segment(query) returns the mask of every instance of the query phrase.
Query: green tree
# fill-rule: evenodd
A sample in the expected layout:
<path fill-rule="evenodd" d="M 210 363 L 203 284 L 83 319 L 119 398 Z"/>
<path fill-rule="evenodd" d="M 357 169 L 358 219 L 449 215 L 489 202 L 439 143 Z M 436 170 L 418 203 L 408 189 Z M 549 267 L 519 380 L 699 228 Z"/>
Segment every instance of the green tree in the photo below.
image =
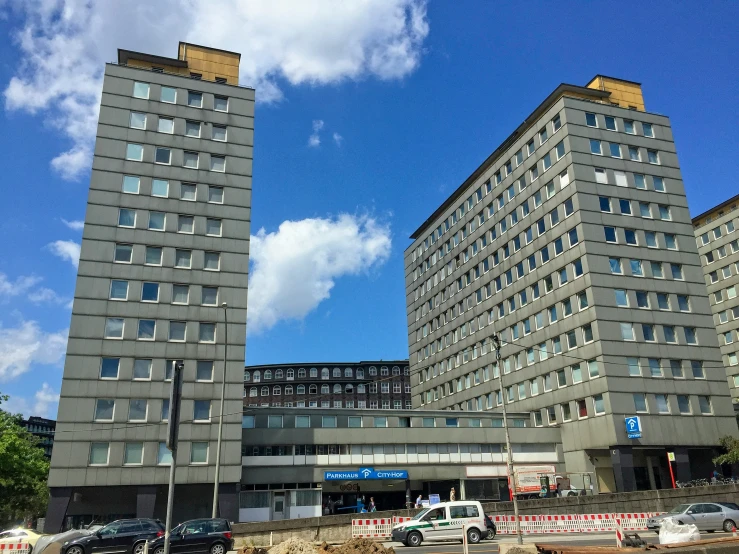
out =
<path fill-rule="evenodd" d="M 739 463 L 739 439 L 731 436 L 724 436 L 719 439 L 719 443 L 725 452 L 713 459 L 714 464 L 718 465 L 725 464 L 734 464 Z"/>
<path fill-rule="evenodd" d="M 21 425 L 21 416 L 12 414 L 0 408 L 0 522 L 5 522 L 43 515 L 48 501 L 49 494 L 47 483 L 49 464 L 42 449 L 37 446 L 38 439 L 26 431 Z M 0 393 L 0 405 L 9 398 Z"/>

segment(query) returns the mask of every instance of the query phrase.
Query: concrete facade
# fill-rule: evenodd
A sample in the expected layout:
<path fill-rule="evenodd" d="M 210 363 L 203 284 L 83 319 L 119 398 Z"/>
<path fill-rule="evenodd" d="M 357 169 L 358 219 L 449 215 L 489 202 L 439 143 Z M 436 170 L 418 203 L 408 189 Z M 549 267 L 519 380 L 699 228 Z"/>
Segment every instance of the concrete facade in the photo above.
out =
<path fill-rule="evenodd" d="M 739 195 L 692 219 L 698 250 L 702 263 L 711 306 L 728 383 L 735 409 L 739 399 L 739 299 L 736 294 L 739 283 L 739 234 L 734 231 L 739 224 L 737 208 L 739 204 Z"/>
<path fill-rule="evenodd" d="M 413 235 L 405 256 L 409 346 L 414 408 L 480 411 L 500 409 L 498 370 L 490 336 L 498 332 L 502 339 L 504 394 L 513 411 L 530 411 L 533 426 L 560 426 L 567 471 L 594 472 L 600 492 L 670 487 L 666 452 L 675 452 L 678 481 L 708 475 L 718 438 L 737 431 L 715 332 L 669 121 L 665 116 L 623 107 L 610 102 L 608 92 L 561 84 Z M 640 416 L 642 429 L 641 438 L 627 439 L 624 417 Z"/>
<path fill-rule="evenodd" d="M 276 364 L 257 366 L 246 366 L 244 370 L 244 407 L 277 407 L 348 408 L 394 410 L 411 409 L 411 395 L 410 374 L 407 360 L 384 360 L 340 363 Z"/>
<path fill-rule="evenodd" d="M 106 65 L 81 253 L 59 407 L 56 440 L 49 479 L 52 495 L 47 516 L 47 532 L 62 527 L 64 515 L 164 517 L 157 495 L 168 482 L 169 464 L 165 445 L 172 364 L 184 361 L 184 379 L 177 462 L 178 501 L 198 498 L 192 513 L 210 512 L 226 333 L 222 303 L 228 303 L 226 391 L 222 454 L 220 511 L 223 516 L 234 518 L 241 471 L 241 396 L 245 340 L 253 143 L 254 90 L 141 68 L 111 64 Z M 105 492 L 100 503 L 92 502 L 104 485 Z M 129 499 L 115 504 L 102 502 L 116 497 Z"/>

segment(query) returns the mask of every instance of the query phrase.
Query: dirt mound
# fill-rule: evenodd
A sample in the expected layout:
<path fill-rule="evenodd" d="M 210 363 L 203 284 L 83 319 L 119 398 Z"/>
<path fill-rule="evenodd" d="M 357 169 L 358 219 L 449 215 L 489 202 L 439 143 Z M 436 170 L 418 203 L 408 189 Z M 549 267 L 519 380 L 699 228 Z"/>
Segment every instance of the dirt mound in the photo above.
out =
<path fill-rule="evenodd" d="M 291 538 L 269 549 L 269 554 L 316 554 L 316 550 L 312 543 L 296 538 Z"/>
<path fill-rule="evenodd" d="M 331 546 L 324 542 L 317 548 L 318 554 L 395 554 L 393 547 L 386 548 L 380 543 L 364 538 L 353 538 L 338 546 Z"/>
<path fill-rule="evenodd" d="M 268 554 L 268 550 L 264 548 L 248 546 L 249 547 L 242 547 L 237 550 L 238 554 Z"/>

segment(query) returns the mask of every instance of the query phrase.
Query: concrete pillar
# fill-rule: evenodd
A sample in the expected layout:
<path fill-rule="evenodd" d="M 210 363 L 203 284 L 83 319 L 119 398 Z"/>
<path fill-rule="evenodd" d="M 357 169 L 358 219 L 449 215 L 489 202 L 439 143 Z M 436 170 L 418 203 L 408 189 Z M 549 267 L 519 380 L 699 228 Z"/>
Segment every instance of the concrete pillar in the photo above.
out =
<path fill-rule="evenodd" d="M 66 513 L 72 494 L 72 489 L 65 487 L 55 487 L 50 489 L 50 496 L 47 508 L 43 533 L 55 533 L 61 532 Z"/>
<path fill-rule="evenodd" d="M 633 456 L 633 449 L 629 446 L 615 446 L 610 449 L 613 470 L 616 484 L 617 492 L 630 492 L 636 490 Z"/>
<path fill-rule="evenodd" d="M 459 489 L 459 496 L 458 500 L 466 500 L 465 480 L 464 479 L 460 479 L 459 484 L 460 482 Z"/>
<path fill-rule="evenodd" d="M 648 476 L 650 484 L 650 490 L 656 490 L 657 488 L 653 467 L 653 458 L 650 456 L 646 456 L 646 461 L 648 472 Z"/>
<path fill-rule="evenodd" d="M 239 503 L 240 483 L 219 483 L 218 512 L 219 517 L 224 518 L 231 522 L 239 522 Z"/>
<path fill-rule="evenodd" d="M 136 517 L 141 518 L 153 518 L 155 509 L 157 490 L 157 486 L 139 486 L 137 490 L 136 513 Z"/>
<path fill-rule="evenodd" d="M 691 480 L 691 473 L 688 449 L 684 447 L 676 447 L 672 449 L 675 455 L 675 461 L 673 464 L 673 470 L 675 474 L 675 480 L 685 482 Z"/>

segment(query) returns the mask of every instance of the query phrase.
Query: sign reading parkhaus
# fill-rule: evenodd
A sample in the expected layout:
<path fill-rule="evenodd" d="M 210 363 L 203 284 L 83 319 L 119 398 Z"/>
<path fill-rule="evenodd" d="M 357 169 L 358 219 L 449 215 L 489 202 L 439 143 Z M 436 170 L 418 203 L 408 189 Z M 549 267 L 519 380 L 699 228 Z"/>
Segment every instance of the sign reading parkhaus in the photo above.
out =
<path fill-rule="evenodd" d="M 408 479 L 408 470 L 376 470 L 372 468 L 360 468 L 357 470 L 335 471 L 324 471 L 324 481 L 349 480 L 404 480 Z"/>

